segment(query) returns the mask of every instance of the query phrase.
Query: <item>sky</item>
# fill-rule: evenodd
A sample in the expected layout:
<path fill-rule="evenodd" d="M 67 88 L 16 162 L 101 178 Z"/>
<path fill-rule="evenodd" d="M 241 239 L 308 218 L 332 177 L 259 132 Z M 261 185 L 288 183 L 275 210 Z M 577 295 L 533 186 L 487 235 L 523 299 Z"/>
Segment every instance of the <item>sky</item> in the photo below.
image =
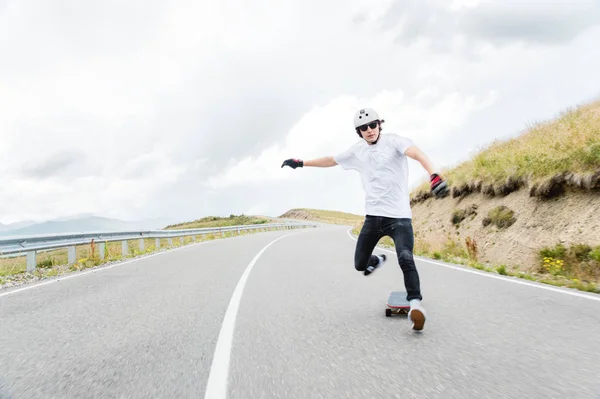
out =
<path fill-rule="evenodd" d="M 506 139 L 522 133 L 530 124 L 553 118 L 566 109 L 597 99 L 600 94 L 600 1 L 379 0 L 213 1 L 170 0 L 42 1 L 0 0 L 0 222 L 47 220 L 86 213 L 129 220 L 164 218 L 177 222 L 213 215 L 245 214 L 277 216 L 292 208 L 308 207 L 364 214 L 364 194 L 358 173 L 337 167 L 292 169 L 279 167 L 286 158 L 308 159 L 338 154 L 359 140 L 351 124 L 355 111 L 364 107 L 374 107 L 385 120 L 384 131 L 411 138 L 441 171 L 465 160 L 496 139 Z M 426 171 L 415 160 L 409 160 L 411 188 L 427 179 Z"/>

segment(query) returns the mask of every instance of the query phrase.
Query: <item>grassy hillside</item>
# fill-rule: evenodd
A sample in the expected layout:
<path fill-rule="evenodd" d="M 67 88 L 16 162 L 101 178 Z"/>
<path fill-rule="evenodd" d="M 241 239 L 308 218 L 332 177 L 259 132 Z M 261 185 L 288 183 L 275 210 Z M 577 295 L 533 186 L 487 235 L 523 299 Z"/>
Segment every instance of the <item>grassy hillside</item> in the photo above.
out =
<path fill-rule="evenodd" d="M 364 216 L 344 212 L 325 210 L 305 208 L 298 208 L 294 209 L 291 209 L 279 217 L 284 218 L 304 220 L 308 220 L 325 223 L 347 225 L 355 225 L 364 220 Z"/>
<path fill-rule="evenodd" d="M 452 169 L 442 172 L 451 188 L 453 197 L 468 195 L 472 192 L 481 192 L 492 196 L 504 195 L 523 187 L 528 187 L 532 196 L 541 197 L 552 197 L 562 192 L 565 187 L 569 186 L 585 190 L 600 188 L 600 100 L 586 105 L 568 110 L 553 120 L 535 125 L 516 138 L 502 141 L 498 140 L 471 159 Z M 426 181 L 411 194 L 416 202 L 426 199 L 429 190 L 428 183 Z"/>
<path fill-rule="evenodd" d="M 411 193 L 416 254 L 471 266 L 482 270 L 600 293 L 600 237 L 597 232 L 600 228 L 600 156 L 600 100 L 562 113 L 554 119 L 531 126 L 517 137 L 502 141 L 496 141 L 470 159 L 441 173 L 447 178 L 452 194 L 445 199 L 432 199 L 427 181 Z M 393 247 L 393 243 L 385 237 L 380 244 Z M 356 235 L 360 225 L 353 230 Z"/>
<path fill-rule="evenodd" d="M 267 223 L 276 222 L 272 218 L 258 216 L 236 215 L 232 214 L 228 217 L 209 216 L 199 219 L 193 221 L 170 225 L 165 228 L 166 230 L 185 229 L 201 228 L 220 227 L 238 225 L 264 224 Z"/>

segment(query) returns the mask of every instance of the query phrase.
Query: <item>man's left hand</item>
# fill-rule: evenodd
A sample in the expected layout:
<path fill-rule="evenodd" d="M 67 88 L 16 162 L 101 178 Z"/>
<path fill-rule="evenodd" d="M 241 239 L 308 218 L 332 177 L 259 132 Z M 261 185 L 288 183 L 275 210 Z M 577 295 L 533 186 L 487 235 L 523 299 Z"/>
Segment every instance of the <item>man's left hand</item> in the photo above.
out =
<path fill-rule="evenodd" d="M 447 195 L 448 194 L 448 190 L 447 185 L 444 179 L 443 179 L 437 174 L 435 173 L 431 175 L 430 180 L 431 190 L 433 194 L 437 197 L 443 197 Z"/>

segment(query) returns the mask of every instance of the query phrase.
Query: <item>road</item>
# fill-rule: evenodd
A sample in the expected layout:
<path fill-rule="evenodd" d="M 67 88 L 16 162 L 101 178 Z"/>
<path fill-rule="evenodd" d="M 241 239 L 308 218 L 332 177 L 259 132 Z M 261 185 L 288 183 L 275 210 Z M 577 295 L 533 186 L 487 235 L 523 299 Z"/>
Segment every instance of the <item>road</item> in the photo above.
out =
<path fill-rule="evenodd" d="M 411 331 L 406 317 L 384 317 L 385 301 L 389 291 L 403 287 L 401 272 L 392 252 L 385 266 L 367 278 L 353 268 L 354 244 L 347 227 L 326 226 L 317 228 L 270 232 L 200 243 L 99 271 L 7 294 L 0 292 L 0 381 L 0 398 L 205 398 L 422 398 L 600 398 L 600 296 L 529 283 L 519 284 L 510 279 L 468 269 L 418 261 L 424 299 L 429 318 L 422 334 Z"/>

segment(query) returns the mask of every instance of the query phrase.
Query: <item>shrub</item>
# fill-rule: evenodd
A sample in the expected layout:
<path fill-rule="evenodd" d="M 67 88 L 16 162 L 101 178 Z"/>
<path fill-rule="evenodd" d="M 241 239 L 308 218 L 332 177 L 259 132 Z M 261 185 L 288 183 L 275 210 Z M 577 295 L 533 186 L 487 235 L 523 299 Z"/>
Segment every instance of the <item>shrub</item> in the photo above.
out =
<path fill-rule="evenodd" d="M 589 254 L 590 258 L 598 262 L 600 262 L 600 246 L 596 246 Z"/>
<path fill-rule="evenodd" d="M 460 258 L 468 258 L 468 254 L 466 250 L 457 242 L 449 238 L 446 242 L 443 249 L 443 253 L 449 256 L 452 256 Z"/>
<path fill-rule="evenodd" d="M 465 242 L 467 249 L 467 251 L 471 260 L 476 261 L 478 260 L 478 247 L 476 241 L 470 237 L 466 237 Z"/>
<path fill-rule="evenodd" d="M 458 225 L 459 224 L 465 219 L 471 215 L 471 219 L 477 215 L 476 209 L 479 207 L 476 205 L 472 205 L 466 209 L 459 209 L 454 211 L 452 215 L 451 221 L 454 225 Z"/>
<path fill-rule="evenodd" d="M 592 249 L 591 245 L 583 244 L 577 244 L 567 247 L 563 243 L 559 243 L 552 247 L 544 247 L 539 252 L 539 256 L 541 264 L 540 271 L 545 273 L 549 273 L 555 275 L 562 275 L 566 277 L 577 277 L 588 280 L 596 280 L 600 275 L 600 245 Z"/>
<path fill-rule="evenodd" d="M 562 243 L 558 243 L 554 248 L 544 247 L 540 252 L 542 259 L 547 258 L 553 258 L 562 259 L 564 260 L 567 251 L 565 247 Z"/>
<path fill-rule="evenodd" d="M 555 259 L 550 257 L 545 257 L 543 263 L 543 265 L 544 271 L 548 272 L 553 275 L 563 275 L 565 271 L 564 266 L 564 261 L 559 259 Z"/>
<path fill-rule="evenodd" d="M 589 255 L 592 250 L 591 246 L 584 244 L 576 244 L 578 245 L 574 245 L 571 249 L 576 259 L 580 261 L 585 261 L 583 260 L 589 259 Z"/>
<path fill-rule="evenodd" d="M 452 215 L 452 216 L 451 220 L 452 224 L 457 225 L 464 220 L 466 216 L 466 212 L 463 210 L 455 210 Z"/>
<path fill-rule="evenodd" d="M 505 228 L 509 227 L 516 222 L 516 218 L 514 216 L 514 211 L 507 207 L 502 205 L 490 210 L 486 218 L 484 218 L 482 222 L 483 226 L 488 226 L 489 224 L 493 224 L 500 228 Z"/>
<path fill-rule="evenodd" d="M 40 268 L 49 268 L 53 266 L 54 265 L 54 261 L 53 258 L 49 258 L 49 259 L 42 260 L 38 262 L 37 263 L 37 267 Z"/>

